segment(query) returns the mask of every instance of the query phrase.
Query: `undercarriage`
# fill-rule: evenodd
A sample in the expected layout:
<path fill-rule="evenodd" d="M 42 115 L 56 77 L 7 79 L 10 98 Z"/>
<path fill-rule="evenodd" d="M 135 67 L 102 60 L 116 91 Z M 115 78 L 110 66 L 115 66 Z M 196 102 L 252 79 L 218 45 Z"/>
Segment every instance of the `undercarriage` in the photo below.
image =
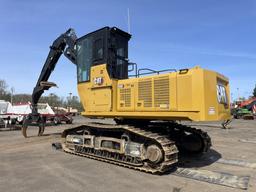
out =
<path fill-rule="evenodd" d="M 117 121 L 119 124 L 124 123 L 128 124 L 116 125 L 94 123 L 83 125 L 78 127 L 65 130 L 62 134 L 63 140 L 62 146 L 65 152 L 98 160 L 150 173 L 159 174 L 163 173 L 175 167 L 175 165 L 178 161 L 178 155 L 179 151 L 183 153 L 196 154 L 207 152 L 211 145 L 210 137 L 203 131 L 173 122 L 143 122 L 130 121 L 131 123 Z"/>

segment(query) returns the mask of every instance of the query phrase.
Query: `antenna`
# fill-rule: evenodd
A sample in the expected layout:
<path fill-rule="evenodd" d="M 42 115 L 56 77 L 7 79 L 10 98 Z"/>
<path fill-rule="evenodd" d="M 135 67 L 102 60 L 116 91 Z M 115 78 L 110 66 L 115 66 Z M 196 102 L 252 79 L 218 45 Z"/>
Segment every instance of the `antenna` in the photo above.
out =
<path fill-rule="evenodd" d="M 128 32 L 130 35 L 130 17 L 129 8 L 127 8 L 127 16 L 128 28 Z"/>

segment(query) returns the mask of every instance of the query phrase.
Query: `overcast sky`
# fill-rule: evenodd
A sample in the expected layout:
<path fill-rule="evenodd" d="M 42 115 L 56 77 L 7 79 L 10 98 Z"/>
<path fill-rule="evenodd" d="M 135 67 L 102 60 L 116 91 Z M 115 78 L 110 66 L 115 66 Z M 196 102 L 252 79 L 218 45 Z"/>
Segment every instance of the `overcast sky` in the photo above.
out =
<path fill-rule="evenodd" d="M 9 86 L 15 88 L 15 93 L 31 93 L 49 51 L 49 47 L 54 39 L 71 27 L 75 29 L 78 37 L 105 26 L 116 26 L 127 31 L 127 7 L 130 11 L 131 29 L 132 38 L 129 45 L 129 60 L 138 63 L 141 68 L 146 67 L 155 69 L 176 68 L 190 68 L 196 65 L 222 73 L 230 79 L 232 98 L 238 97 L 238 87 L 240 96 L 247 96 L 251 93 L 256 81 L 256 0 L 168 0 L 164 1 L 148 0 L 126 1 L 118 0 L 114 1 L 82 0 L 44 0 L 40 1 L 24 0 L 0 0 L 0 79 L 6 80 Z M 76 68 L 62 55 L 50 80 L 58 84 L 59 88 L 54 88 L 44 94 L 55 93 L 66 97 L 70 91 L 74 95 L 78 95 L 76 87 Z"/>

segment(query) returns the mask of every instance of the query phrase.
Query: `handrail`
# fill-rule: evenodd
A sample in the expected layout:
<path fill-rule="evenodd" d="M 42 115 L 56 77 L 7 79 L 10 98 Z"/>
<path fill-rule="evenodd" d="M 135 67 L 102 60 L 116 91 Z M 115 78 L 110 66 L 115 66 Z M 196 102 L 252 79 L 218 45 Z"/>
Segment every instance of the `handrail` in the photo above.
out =
<path fill-rule="evenodd" d="M 128 76 L 131 77 L 137 77 L 135 78 L 142 76 L 142 75 L 157 74 L 159 75 L 160 73 L 167 72 L 177 72 L 177 70 L 175 69 L 171 69 L 159 70 L 155 70 L 147 68 L 142 68 L 137 70 L 137 63 L 134 63 L 130 62 L 129 61 L 128 66 L 132 66 L 132 68 L 127 70 L 129 71 L 128 72 L 136 71 L 135 72 L 135 74 L 131 75 Z M 149 71 L 147 72 L 141 72 L 143 71 Z"/>
<path fill-rule="evenodd" d="M 158 70 L 154 70 L 146 68 L 141 68 L 143 69 L 139 69 L 138 72 L 138 77 L 140 77 L 142 75 L 154 74 L 155 73 L 159 75 L 160 73 L 164 72 L 168 72 L 172 71 L 176 72 L 177 70 L 176 69 L 172 69 Z M 148 71 L 150 72 L 141 73 L 141 71 Z"/>
<path fill-rule="evenodd" d="M 129 63 L 128 62 L 128 66 L 132 66 L 132 69 L 129 70 L 128 68 L 128 72 L 130 72 L 135 71 L 135 75 L 129 75 L 132 76 L 138 77 L 137 63 L 131 63 L 133 62 Z"/>

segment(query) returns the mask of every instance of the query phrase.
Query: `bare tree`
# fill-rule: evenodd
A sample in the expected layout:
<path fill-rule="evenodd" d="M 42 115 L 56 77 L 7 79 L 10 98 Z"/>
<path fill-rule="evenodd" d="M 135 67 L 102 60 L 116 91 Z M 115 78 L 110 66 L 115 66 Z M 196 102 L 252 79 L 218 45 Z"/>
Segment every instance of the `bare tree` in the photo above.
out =
<path fill-rule="evenodd" d="M 4 100 L 9 101 L 11 100 L 11 95 L 9 91 L 7 90 L 8 86 L 5 80 L 0 79 L 0 100 Z"/>
<path fill-rule="evenodd" d="M 13 103 L 24 103 L 31 102 L 31 95 L 29 94 L 14 94 L 13 97 Z"/>
<path fill-rule="evenodd" d="M 8 85 L 7 84 L 5 80 L 0 79 L 0 96 L 4 96 L 7 92 Z"/>
<path fill-rule="evenodd" d="M 83 111 L 83 107 L 80 101 L 79 102 L 79 97 L 77 96 L 73 96 L 71 97 L 67 97 L 67 107 L 71 107 L 77 109 L 79 110 L 77 111 Z"/>

